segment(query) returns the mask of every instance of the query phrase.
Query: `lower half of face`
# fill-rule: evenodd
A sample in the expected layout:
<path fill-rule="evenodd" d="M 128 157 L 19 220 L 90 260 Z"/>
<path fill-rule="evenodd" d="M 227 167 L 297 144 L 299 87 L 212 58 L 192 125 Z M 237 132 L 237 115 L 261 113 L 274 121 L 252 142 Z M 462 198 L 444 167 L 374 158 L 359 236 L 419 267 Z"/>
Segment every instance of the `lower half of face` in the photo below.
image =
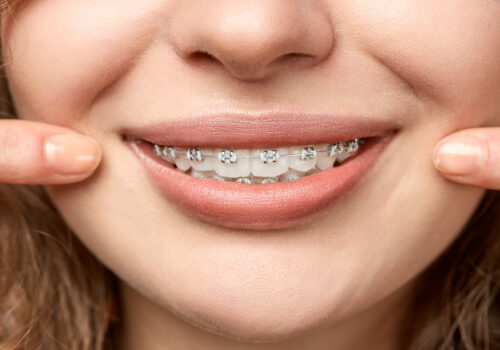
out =
<path fill-rule="evenodd" d="M 279 51 L 279 41 L 306 47 L 276 32 L 265 14 L 276 12 L 293 33 L 295 12 L 278 1 L 247 4 L 246 11 L 229 11 L 236 2 L 217 1 L 215 12 L 179 1 L 110 1 L 102 4 L 53 0 L 33 3 L 17 15 L 24 25 L 14 23 L 5 34 L 4 53 L 9 46 L 14 63 L 6 69 L 16 105 L 23 118 L 70 126 L 97 138 L 103 149 L 103 163 L 93 177 L 79 184 L 46 187 L 64 218 L 87 247 L 124 281 L 159 304 L 196 323 L 239 338 L 268 339 L 284 337 L 355 315 L 396 292 L 426 268 L 457 236 L 480 201 L 483 190 L 450 183 L 439 176 L 432 166 L 431 151 L 440 138 L 458 129 L 472 126 L 495 125 L 500 122 L 500 67 L 495 59 L 499 56 L 500 9 L 492 2 L 444 1 L 438 5 L 431 1 L 384 1 L 337 3 L 332 1 L 320 9 L 306 1 L 317 22 L 328 17 L 334 39 L 330 55 L 315 67 L 298 68 L 275 65 L 259 71 L 268 78 L 248 83 L 235 73 L 251 75 L 257 61 Z M 217 109 L 262 110 L 272 106 L 326 113 L 356 113 L 392 121 L 399 126 L 392 139 L 351 189 L 312 218 L 277 229 L 248 230 L 207 221 L 178 204 L 162 191 L 118 130 Z M 221 13 L 234 25 L 243 21 L 242 12 L 253 17 L 280 40 L 259 46 L 259 35 L 240 47 L 215 26 Z M 177 36 L 187 42 L 203 36 L 214 54 L 222 52 L 221 61 L 188 61 L 171 47 Z M 171 36 L 166 35 L 165 22 L 170 24 Z M 310 202 L 304 195 L 304 207 Z"/>
<path fill-rule="evenodd" d="M 318 217 L 305 224 L 282 230 L 246 231 L 215 226 L 198 220 L 190 213 L 172 203 L 154 186 L 136 157 L 120 140 L 111 138 L 102 144 L 109 156 L 95 177 L 79 185 L 50 187 L 49 191 L 59 210 L 83 242 L 122 279 L 161 305 L 209 328 L 215 327 L 234 337 L 266 340 L 290 336 L 333 321 L 339 321 L 365 309 L 391 294 L 411 280 L 446 248 L 465 224 L 480 199 L 481 190 L 451 184 L 439 178 L 430 164 L 428 151 L 418 153 L 414 149 L 429 149 L 433 141 L 407 133 L 397 137 L 368 175 L 345 197 Z"/>

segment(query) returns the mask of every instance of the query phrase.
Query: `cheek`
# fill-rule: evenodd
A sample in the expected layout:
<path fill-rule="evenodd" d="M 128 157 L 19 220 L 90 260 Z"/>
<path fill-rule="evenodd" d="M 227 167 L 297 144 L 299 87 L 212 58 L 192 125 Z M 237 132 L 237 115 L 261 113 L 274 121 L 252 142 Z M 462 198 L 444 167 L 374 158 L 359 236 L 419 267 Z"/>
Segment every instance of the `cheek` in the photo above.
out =
<path fill-rule="evenodd" d="M 84 1 L 47 0 L 30 2 L 16 20 L 1 44 L 6 60 L 14 62 L 6 68 L 13 97 L 23 118 L 49 121 L 62 124 L 71 124 L 82 116 L 103 89 L 121 76 L 151 43 L 158 28 L 168 21 L 166 13 L 170 13 L 174 1 L 146 0 L 139 2 L 131 0 L 114 0 L 97 5 Z M 478 125 L 498 122 L 500 83 L 500 66 L 497 62 L 500 55 L 500 5 L 494 1 L 445 0 L 437 3 L 430 0 L 397 2 L 385 0 L 370 3 L 358 0 L 332 9 L 343 16 L 334 16 L 338 26 L 348 34 L 351 30 L 363 48 L 411 84 L 420 96 L 447 106 L 454 114 Z"/>
<path fill-rule="evenodd" d="M 411 84 L 419 98 L 430 106 L 447 109 L 454 118 L 461 118 L 469 124 L 485 125 L 499 123 L 500 95 L 500 5 L 497 1 L 444 0 L 437 2 L 431 0 L 401 1 L 380 0 L 375 2 L 356 1 L 347 5 L 352 10 L 359 11 L 358 17 L 363 30 L 359 30 L 361 43 L 371 55 L 383 62 L 402 78 Z"/>
<path fill-rule="evenodd" d="M 159 0 L 123 1 L 114 0 L 98 3 L 83 1 L 47 0 L 30 2 L 15 19 L 2 38 L 2 50 L 6 62 L 12 61 L 6 68 L 9 83 L 15 103 L 22 118 L 36 120 L 42 120 L 62 124 L 71 124 L 76 120 L 80 119 L 102 90 L 120 76 L 132 65 L 132 61 L 150 44 L 155 30 L 155 22 L 162 16 L 160 10 L 153 16 L 151 12 L 159 6 Z"/>

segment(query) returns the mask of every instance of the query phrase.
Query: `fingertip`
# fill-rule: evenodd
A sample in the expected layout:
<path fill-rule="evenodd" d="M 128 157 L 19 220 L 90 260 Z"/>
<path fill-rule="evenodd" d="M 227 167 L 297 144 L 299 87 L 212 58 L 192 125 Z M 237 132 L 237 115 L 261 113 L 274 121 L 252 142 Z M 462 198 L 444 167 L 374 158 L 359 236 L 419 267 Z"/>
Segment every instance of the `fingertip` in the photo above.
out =
<path fill-rule="evenodd" d="M 468 134 L 460 134 L 447 137 L 439 142 L 436 146 L 433 153 L 433 161 L 434 165 L 441 173 L 452 176 L 458 176 L 462 177 L 473 176 L 480 172 L 486 162 L 487 154 L 487 145 L 481 138 Z"/>
<path fill-rule="evenodd" d="M 78 176 L 92 173 L 97 167 L 100 162 L 102 156 L 100 148 L 97 142 L 93 139 L 87 136 L 78 134 L 58 134 L 47 137 L 44 143 L 44 154 L 48 165 L 53 172 L 60 175 L 69 176 Z"/>

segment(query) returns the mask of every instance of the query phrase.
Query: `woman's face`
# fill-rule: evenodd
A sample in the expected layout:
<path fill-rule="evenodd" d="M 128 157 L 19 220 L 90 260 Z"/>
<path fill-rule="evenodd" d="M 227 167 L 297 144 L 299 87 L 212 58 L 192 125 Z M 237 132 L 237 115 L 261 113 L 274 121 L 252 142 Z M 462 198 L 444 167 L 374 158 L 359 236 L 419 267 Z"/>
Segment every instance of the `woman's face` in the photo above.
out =
<path fill-rule="evenodd" d="M 68 126 L 94 137 L 103 148 L 103 162 L 96 174 L 83 183 L 47 187 L 53 201 L 76 234 L 98 258 L 128 284 L 158 304 L 199 325 L 234 337 L 268 340 L 292 335 L 361 313 L 408 284 L 455 239 L 481 199 L 483 190 L 450 183 L 440 177 L 431 164 L 432 149 L 441 137 L 464 127 L 500 125 L 500 4 L 492 0 L 320 1 L 238 0 L 186 1 L 176 0 L 30 1 L 20 8 L 14 21 L 4 22 L 2 48 L 10 87 L 21 118 Z M 369 168 L 354 168 L 356 157 L 340 166 L 352 171 L 339 171 L 339 178 L 354 177 L 362 169 L 362 174 L 348 190 L 317 204 L 313 197 L 321 194 L 301 195 L 306 214 L 271 207 L 274 218 L 266 216 L 257 197 L 253 208 L 237 189 L 227 204 L 227 221 L 200 202 L 215 200 L 204 193 L 197 200 L 168 182 L 179 179 L 151 177 L 150 168 L 168 167 L 167 163 L 144 161 L 123 137 L 124 132 L 162 123 L 165 143 L 176 131 L 171 124 L 205 115 L 208 125 L 215 114 L 236 113 L 246 129 L 239 130 L 237 117 L 212 146 L 228 146 L 237 130 L 263 146 L 259 136 L 266 124 L 247 130 L 252 115 L 283 110 L 284 120 L 297 113 L 306 117 L 290 124 L 295 138 L 310 114 L 330 114 L 324 128 L 331 128 L 331 142 L 336 141 L 342 127 L 333 125 L 338 115 L 358 116 L 390 126 L 397 131 Z M 279 186 L 269 184 L 266 195 L 282 206 L 290 191 L 319 180 L 312 178 Z M 182 130 L 192 147 L 207 141 L 203 135 L 215 132 L 193 123 L 193 133 Z M 312 141 L 299 144 L 316 143 L 315 130 L 304 127 Z M 247 211 L 238 216 L 238 208 L 256 210 L 253 221 Z M 198 187 L 197 179 L 181 180 Z M 227 190 L 211 185 L 206 191 Z"/>

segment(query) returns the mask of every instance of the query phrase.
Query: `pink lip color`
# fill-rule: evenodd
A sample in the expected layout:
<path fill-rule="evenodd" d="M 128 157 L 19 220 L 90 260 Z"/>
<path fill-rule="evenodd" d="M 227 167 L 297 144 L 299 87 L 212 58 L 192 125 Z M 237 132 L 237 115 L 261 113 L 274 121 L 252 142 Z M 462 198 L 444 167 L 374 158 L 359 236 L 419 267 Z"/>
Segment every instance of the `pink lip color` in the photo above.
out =
<path fill-rule="evenodd" d="M 281 229 L 308 222 L 323 213 L 341 200 L 363 177 L 375 163 L 395 135 L 389 134 L 385 136 L 369 138 L 356 155 L 342 164 L 320 172 L 291 182 L 263 184 L 242 184 L 195 178 L 175 168 L 153 154 L 151 145 L 146 142 L 133 142 L 129 143 L 143 164 L 153 182 L 164 194 L 174 204 L 184 209 L 187 215 L 191 215 L 205 222 L 224 227 L 254 230 L 264 230 Z"/>
<path fill-rule="evenodd" d="M 123 135 L 128 135 L 134 138 L 145 140 L 154 144 L 171 145 L 182 147 L 218 147 L 242 149 L 329 143 L 350 140 L 380 135 L 389 130 L 395 130 L 402 127 L 393 121 L 352 115 L 345 115 L 307 114 L 275 112 L 266 114 L 239 114 L 231 113 L 211 115 L 204 115 L 194 118 L 190 118 L 134 128 L 125 128 L 119 132 Z"/>

